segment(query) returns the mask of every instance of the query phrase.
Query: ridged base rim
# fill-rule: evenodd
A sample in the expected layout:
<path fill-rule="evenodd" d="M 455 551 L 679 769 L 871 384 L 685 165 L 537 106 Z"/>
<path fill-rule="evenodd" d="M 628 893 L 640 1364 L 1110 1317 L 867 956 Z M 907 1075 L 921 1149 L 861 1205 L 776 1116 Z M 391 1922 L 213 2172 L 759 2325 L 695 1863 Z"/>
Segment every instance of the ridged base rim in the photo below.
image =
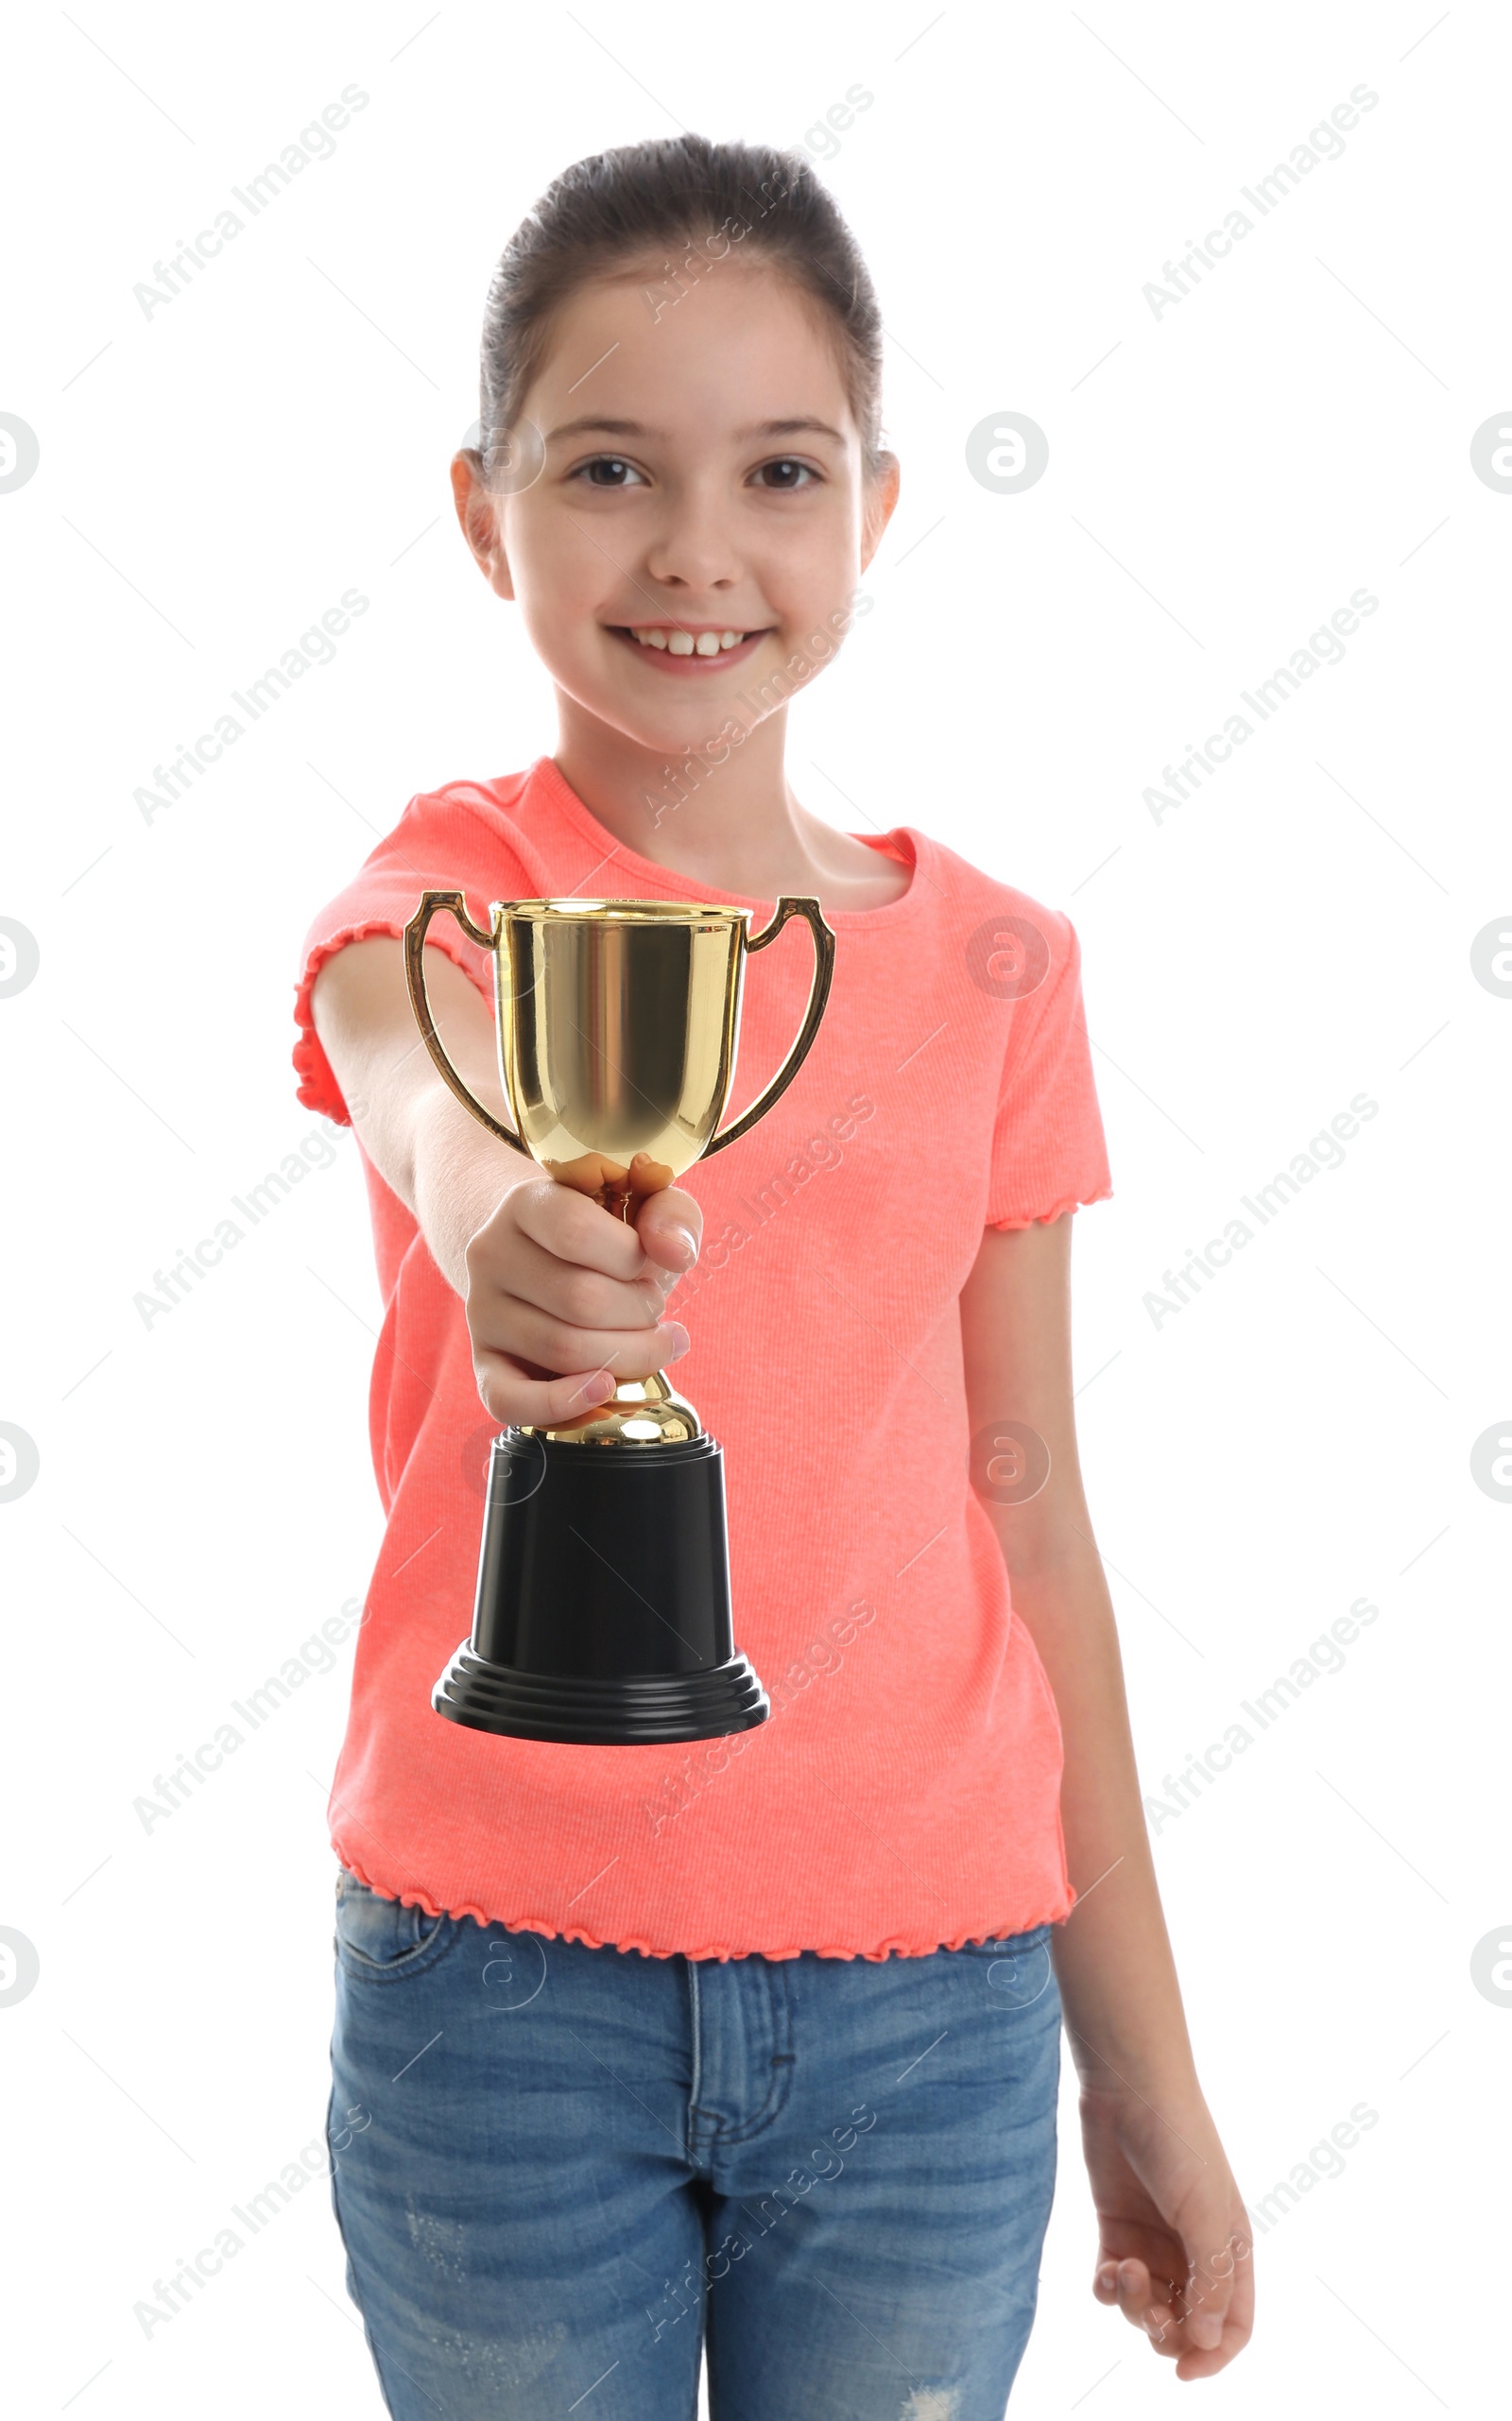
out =
<path fill-rule="evenodd" d="M 769 1717 L 770 1702 L 747 1657 L 738 1654 L 727 1663 L 699 1673 L 666 1676 L 627 1675 L 606 1680 L 534 1674 L 484 1661 L 464 1642 L 434 1687 L 431 1702 L 435 1712 L 458 1725 L 498 1735 L 562 1743 L 635 1745 L 674 1743 L 720 1737 L 757 1726 Z"/>

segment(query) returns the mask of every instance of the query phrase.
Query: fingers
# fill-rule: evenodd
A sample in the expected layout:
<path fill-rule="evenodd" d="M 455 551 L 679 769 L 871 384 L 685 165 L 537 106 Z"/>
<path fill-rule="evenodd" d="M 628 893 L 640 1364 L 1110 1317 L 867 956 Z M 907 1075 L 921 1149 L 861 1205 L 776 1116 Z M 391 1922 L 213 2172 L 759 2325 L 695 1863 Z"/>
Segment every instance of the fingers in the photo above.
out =
<path fill-rule="evenodd" d="M 543 1176 L 514 1187 L 501 1208 L 517 1230 L 563 1262 L 595 1270 L 611 1279 L 631 1279 L 641 1271 L 644 1256 L 634 1227 L 610 1216 L 591 1196 Z"/>
<path fill-rule="evenodd" d="M 489 1414 L 503 1426 L 553 1427 L 608 1400 L 614 1394 L 615 1379 L 607 1369 L 580 1371 L 556 1378 L 529 1376 L 512 1357 L 484 1348 L 475 1350 L 474 1366 L 480 1399 Z"/>
<path fill-rule="evenodd" d="M 481 1399 L 492 1416 L 507 1424 L 540 1426 L 558 1422 L 612 1395 L 617 1381 L 645 1378 L 688 1350 L 687 1331 L 665 1316 L 666 1294 L 696 1257 L 702 1217 L 691 1196 L 666 1185 L 635 1198 L 649 1231 L 652 1252 L 636 1226 L 610 1214 L 587 1192 L 544 1176 L 514 1186 L 467 1246 L 467 1315 Z M 636 1179 L 665 1173 L 632 1163 L 629 1174 Z M 597 1394 L 583 1393 L 597 1379 Z M 583 1167 L 583 1179 L 599 1172 Z"/>
<path fill-rule="evenodd" d="M 1154 2276 L 1148 2265 L 1137 2256 L 1101 2261 L 1094 2279 L 1093 2293 L 1104 2304 L 1117 2304 L 1127 2321 L 1146 2335 L 1154 2350 L 1177 2362 L 1177 2376 L 1184 2379 L 1211 2375 L 1226 2365 L 1248 2339 L 1252 2314 L 1252 2274 L 1237 2275 L 1232 2238 L 1228 2249 L 1210 2265 L 1194 2263 L 1185 2282 Z"/>
<path fill-rule="evenodd" d="M 664 1320 L 650 1326 L 588 1328 L 557 1318 L 531 1302 L 506 1296 L 472 1320 L 474 1348 L 493 1348 L 549 1372 L 584 1374 L 607 1368 L 618 1378 L 643 1378 L 680 1357 L 688 1348 L 688 1332 L 679 1323 Z"/>
<path fill-rule="evenodd" d="M 689 1348 L 686 1329 L 664 1316 L 666 1288 L 642 1253 L 632 1233 L 623 1238 L 619 1255 L 628 1251 L 638 1277 L 613 1278 L 593 1267 L 563 1260 L 527 1234 L 517 1232 L 506 1239 L 476 1238 L 469 1248 L 468 1321 L 475 1354 L 490 1352 L 536 1368 L 537 1374 L 588 1374 L 608 1368 L 617 1378 L 642 1378 L 679 1358 Z M 562 1196 L 610 1230 L 614 1225 L 604 1211 L 579 1197 Z M 560 1212 L 547 1212 L 548 1223 L 561 1220 Z"/>
<path fill-rule="evenodd" d="M 648 1329 L 661 1321 L 669 1289 L 676 1283 L 676 1274 L 640 1260 L 640 1274 L 628 1279 L 607 1276 L 595 1269 L 563 1260 L 524 1233 L 515 1239 L 508 1270 L 495 1280 L 503 1294 L 520 1297 L 558 1319 L 582 1329 Z"/>
<path fill-rule="evenodd" d="M 1098 2271 L 1093 2289 L 1099 2302 L 1117 2303 L 1127 2322 L 1144 2331 L 1158 2350 L 1173 2356 L 1182 2349 L 1174 2343 L 1176 2313 L 1169 2299 L 1173 2292 L 1170 2282 L 1155 2282 L 1146 2264 L 1135 2257 L 1117 2261 L 1105 2261 Z"/>
<path fill-rule="evenodd" d="M 695 1198 L 679 1187 L 666 1186 L 640 1198 L 634 1222 L 615 1218 L 573 1185 L 545 1177 L 528 1180 L 511 1189 L 496 1216 L 562 1262 L 595 1270 L 608 1277 L 627 1281 L 642 1274 L 646 1258 L 676 1278 L 693 1266 L 701 1242 L 702 1212 Z M 494 1222 L 481 1233 L 490 1235 Z"/>

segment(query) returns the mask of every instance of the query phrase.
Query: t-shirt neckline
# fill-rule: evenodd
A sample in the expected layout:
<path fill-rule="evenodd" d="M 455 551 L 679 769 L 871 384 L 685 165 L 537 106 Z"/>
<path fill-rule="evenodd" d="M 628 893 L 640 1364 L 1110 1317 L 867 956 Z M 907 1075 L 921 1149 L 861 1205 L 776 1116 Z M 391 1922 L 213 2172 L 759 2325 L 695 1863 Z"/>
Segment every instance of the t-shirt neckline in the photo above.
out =
<path fill-rule="evenodd" d="M 565 816 L 598 851 L 600 865 L 619 864 L 638 879 L 644 875 L 655 884 L 698 901 L 767 910 L 776 901 L 713 886 L 637 853 L 593 816 L 550 755 L 543 755 L 529 768 L 528 784 L 543 786 Z M 937 887 L 927 865 L 934 850 L 927 834 L 903 824 L 882 835 L 849 834 L 870 847 L 875 839 L 906 844 L 911 855 L 912 878 L 906 890 L 894 900 L 869 909 L 823 909 L 828 925 L 853 930 L 905 917 L 926 887 Z"/>

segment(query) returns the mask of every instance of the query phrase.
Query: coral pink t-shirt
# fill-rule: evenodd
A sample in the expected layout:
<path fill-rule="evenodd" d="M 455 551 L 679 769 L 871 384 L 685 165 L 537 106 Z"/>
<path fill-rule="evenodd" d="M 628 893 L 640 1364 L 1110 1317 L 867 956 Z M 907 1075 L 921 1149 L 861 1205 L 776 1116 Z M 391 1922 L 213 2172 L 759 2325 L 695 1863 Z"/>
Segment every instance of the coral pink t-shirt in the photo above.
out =
<path fill-rule="evenodd" d="M 705 1211 L 703 1254 L 669 1300 L 692 1339 L 673 1376 L 724 1451 L 735 1637 L 772 1697 L 772 1717 L 753 1731 L 679 1747 L 558 1745 L 461 1728 L 432 1711 L 431 1687 L 471 1627 L 491 1423 L 477 1396 L 464 1314 L 410 1214 L 364 1157 L 385 1315 L 370 1384 L 371 1450 L 387 1523 L 358 1638 L 349 1724 L 329 1805 L 334 1847 L 380 1894 L 489 1923 L 669 1957 L 914 1956 L 1064 1919 L 1074 1903 L 1059 1818 L 1062 1738 L 1051 1691 L 972 1479 L 958 1298 L 988 1227 L 1020 1228 L 1108 1195 L 1110 1181 L 1083 1020 L 1077 939 L 1066 917 L 988 877 L 911 826 L 871 842 L 913 869 L 908 890 L 881 909 L 828 913 L 838 940 L 829 1009 L 803 1069 L 765 1123 L 682 1179 Z M 756 931 L 776 905 L 692 882 L 617 843 L 544 757 L 524 774 L 421 794 L 310 929 L 298 997 L 300 1100 L 345 1124 L 349 1113 L 309 1018 L 310 987 L 322 962 L 354 937 L 401 934 L 425 887 L 460 887 L 480 925 L 496 900 L 565 896 L 673 898 L 752 906 Z M 768 1081 L 799 1030 L 811 979 L 811 946 L 799 923 L 747 967 L 732 1116 Z M 491 961 L 440 916 L 429 936 L 491 999 Z M 499 1144 L 500 1178 L 516 1176 L 517 1156 Z"/>

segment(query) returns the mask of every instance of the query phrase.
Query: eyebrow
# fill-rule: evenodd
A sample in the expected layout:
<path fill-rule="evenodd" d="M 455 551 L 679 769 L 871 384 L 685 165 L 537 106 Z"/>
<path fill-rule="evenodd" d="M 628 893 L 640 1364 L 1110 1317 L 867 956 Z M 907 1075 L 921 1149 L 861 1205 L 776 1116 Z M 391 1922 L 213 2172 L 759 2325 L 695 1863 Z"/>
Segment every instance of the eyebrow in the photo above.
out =
<path fill-rule="evenodd" d="M 642 424 L 630 421 L 608 419 L 591 414 L 561 425 L 550 432 L 547 443 L 559 438 L 593 432 L 609 435 L 640 438 L 648 434 Z"/>
<path fill-rule="evenodd" d="M 665 436 L 633 421 L 589 415 L 560 425 L 550 433 L 547 442 L 591 433 L 637 439 Z M 741 439 L 787 437 L 806 433 L 826 436 L 843 446 L 846 441 L 841 432 L 814 417 L 794 417 L 765 421 L 736 433 Z"/>

